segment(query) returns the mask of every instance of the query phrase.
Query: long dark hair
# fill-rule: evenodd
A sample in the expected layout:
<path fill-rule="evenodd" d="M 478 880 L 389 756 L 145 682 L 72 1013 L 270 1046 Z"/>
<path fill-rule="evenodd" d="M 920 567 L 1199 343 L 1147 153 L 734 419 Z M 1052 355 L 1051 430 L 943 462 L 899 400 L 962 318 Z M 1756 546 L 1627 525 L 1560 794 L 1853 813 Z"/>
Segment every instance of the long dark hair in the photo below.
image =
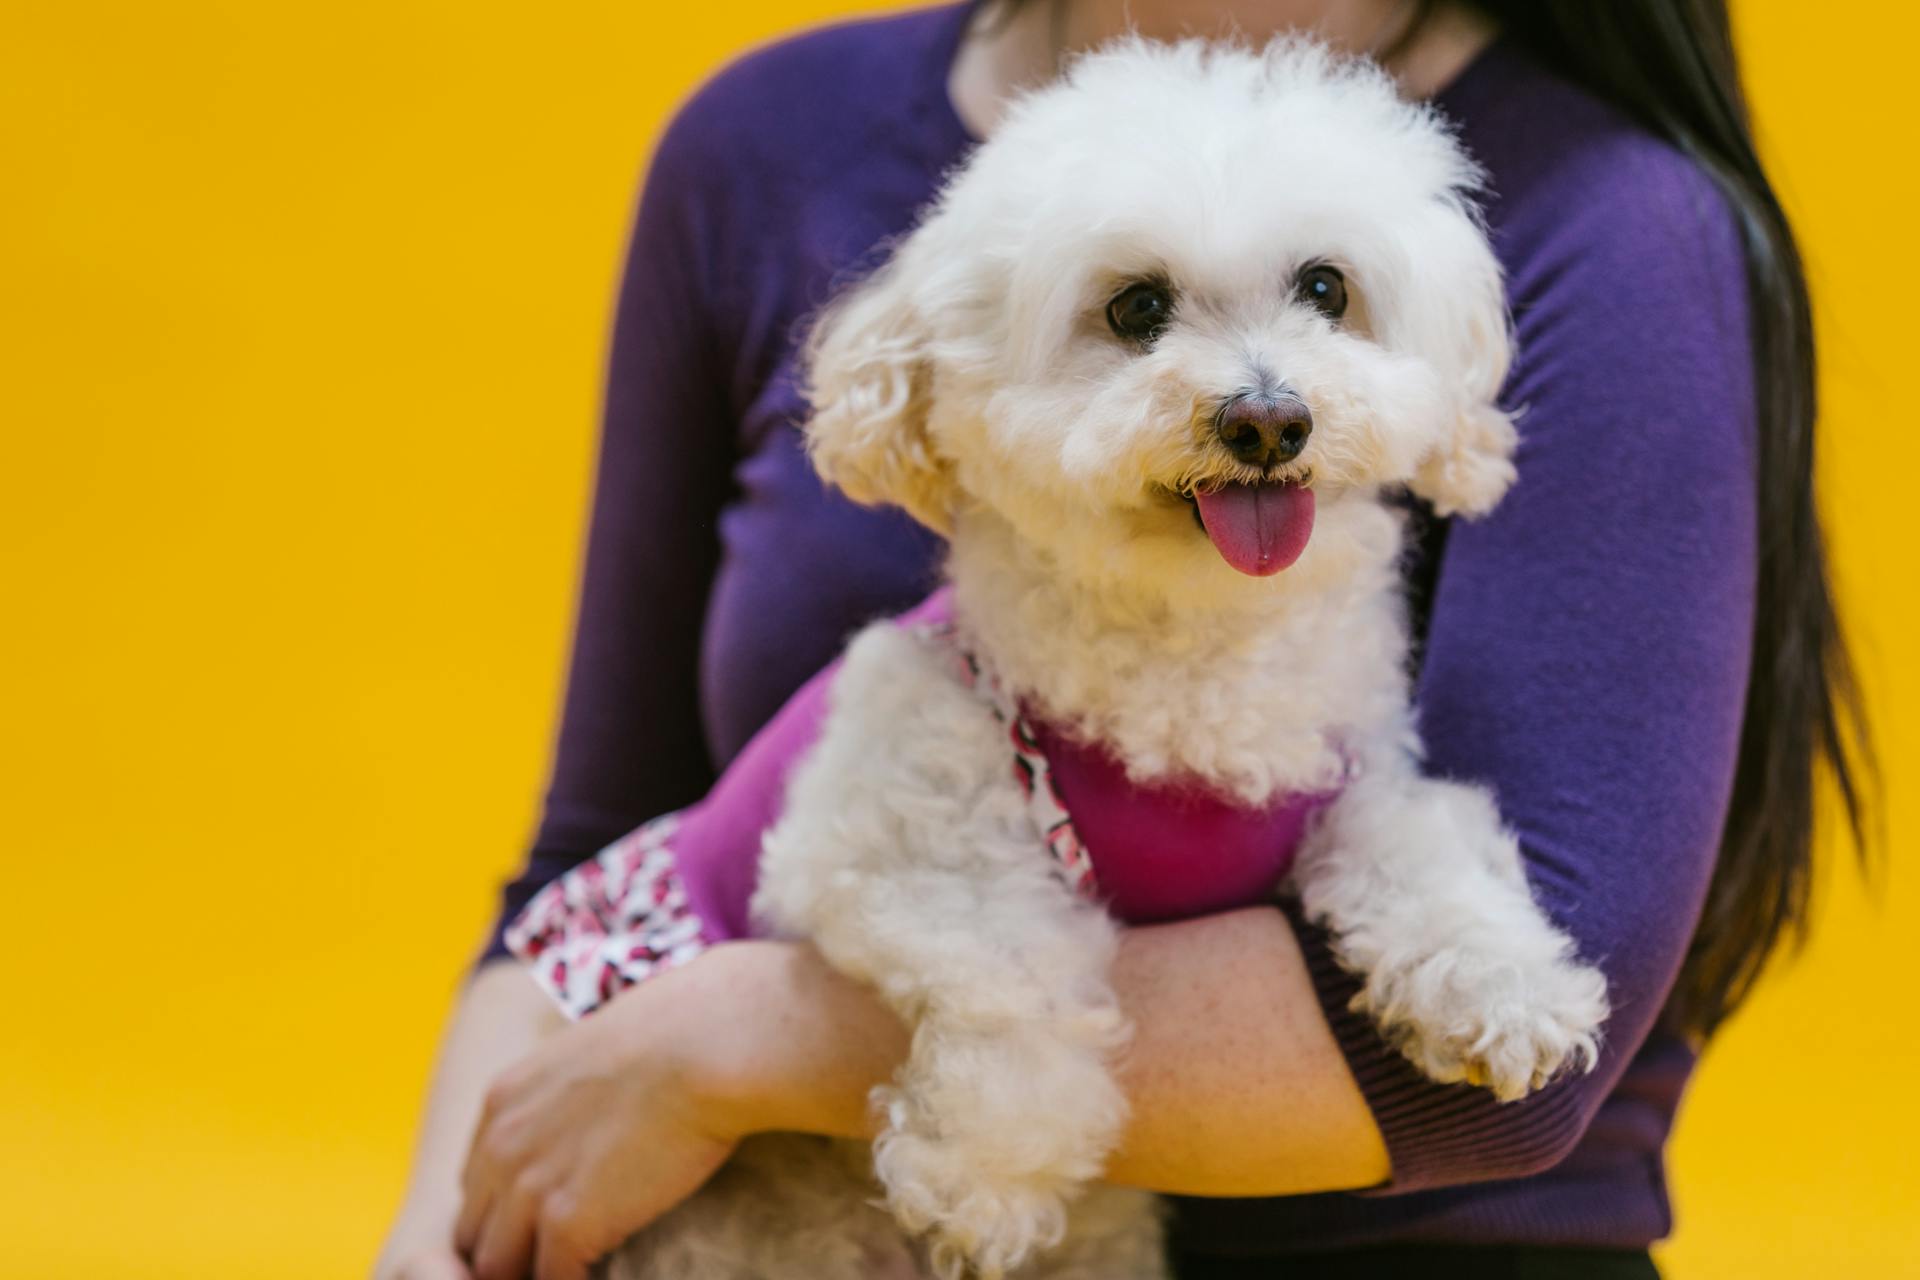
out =
<path fill-rule="evenodd" d="M 1834 781 L 1848 829 L 1863 859 L 1870 848 L 1868 791 L 1875 772 L 1866 720 L 1830 590 L 1813 489 L 1816 399 L 1813 322 L 1803 265 L 1790 227 L 1756 154 L 1724 0 L 1476 0 L 1512 40 L 1694 159 L 1723 188 L 1742 230 L 1752 314 L 1751 337 L 1756 380 L 1759 561 L 1751 665 L 1736 772 L 1717 864 L 1702 915 L 1666 1013 L 1672 1025 L 1697 1036 L 1709 1034 L 1742 1003 L 1782 939 L 1804 940 L 1809 918 L 1818 783 L 1823 773 Z M 1396 44 L 1401 47 L 1432 3 L 1424 0 Z"/>

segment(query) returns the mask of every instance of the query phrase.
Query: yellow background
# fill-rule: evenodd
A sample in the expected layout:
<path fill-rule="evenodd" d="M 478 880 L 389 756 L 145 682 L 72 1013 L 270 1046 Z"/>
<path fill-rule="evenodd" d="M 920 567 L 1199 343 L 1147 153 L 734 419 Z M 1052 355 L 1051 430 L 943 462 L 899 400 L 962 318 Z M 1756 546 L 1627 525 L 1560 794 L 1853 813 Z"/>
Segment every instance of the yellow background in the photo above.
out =
<path fill-rule="evenodd" d="M 742 45 L 859 5 L 833 0 L 688 5 L 197 1 L 12 5 L 0 33 L 0 790 L 4 792 L 5 1028 L 0 1034 L 0 1273 L 25 1277 L 337 1277 L 363 1273 L 401 1187 L 415 1110 L 440 1016 L 534 817 L 562 672 L 611 288 L 640 164 L 673 102 Z M 1859 633 L 1892 778 L 1894 869 L 1876 906 L 1851 880 L 1835 879 L 1811 955 L 1776 980 L 1713 1049 L 1685 1109 L 1673 1158 L 1681 1227 L 1664 1256 L 1676 1278 L 1920 1275 L 1915 966 L 1920 897 L 1899 859 L 1913 817 L 1897 781 L 1913 764 L 1915 581 L 1912 565 L 1914 230 L 1912 59 L 1920 28 L 1905 6 L 1745 1 L 1737 9 L 1765 145 L 1806 241 L 1826 327 L 1825 494 L 1846 602 Z"/>

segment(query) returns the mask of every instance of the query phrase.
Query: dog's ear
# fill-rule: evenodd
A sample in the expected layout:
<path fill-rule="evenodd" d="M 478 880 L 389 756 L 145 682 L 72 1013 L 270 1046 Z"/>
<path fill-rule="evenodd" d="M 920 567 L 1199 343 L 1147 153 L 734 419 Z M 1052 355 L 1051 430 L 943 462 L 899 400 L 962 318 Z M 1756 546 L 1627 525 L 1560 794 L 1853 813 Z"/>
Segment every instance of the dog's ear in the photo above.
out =
<path fill-rule="evenodd" d="M 1479 516 L 1491 510 L 1514 482 L 1517 435 L 1512 419 L 1498 404 L 1512 358 L 1512 339 L 1500 266 L 1476 221 L 1464 207 L 1449 202 L 1429 225 L 1415 254 L 1415 272 L 1422 282 L 1414 291 L 1415 340 L 1440 373 L 1449 401 L 1446 424 L 1418 465 L 1409 487 L 1443 515 Z"/>
<path fill-rule="evenodd" d="M 821 476 L 860 503 L 897 505 L 941 534 L 951 533 L 953 486 L 950 467 L 935 451 L 927 428 L 932 376 L 929 329 L 908 288 L 909 265 L 904 256 L 895 258 L 830 305 L 815 322 L 806 350 L 806 390 L 813 412 L 806 429 L 809 452 Z"/>

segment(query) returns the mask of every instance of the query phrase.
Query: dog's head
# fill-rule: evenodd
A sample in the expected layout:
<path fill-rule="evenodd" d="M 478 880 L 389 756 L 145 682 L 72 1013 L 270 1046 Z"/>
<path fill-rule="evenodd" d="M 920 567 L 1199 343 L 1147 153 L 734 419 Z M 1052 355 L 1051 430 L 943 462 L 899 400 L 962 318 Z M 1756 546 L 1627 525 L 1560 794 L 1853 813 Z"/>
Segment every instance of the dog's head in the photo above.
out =
<path fill-rule="evenodd" d="M 1386 486 L 1407 484 L 1445 513 L 1486 511 L 1512 482 L 1513 427 L 1495 404 L 1510 358 L 1500 273 L 1469 200 L 1478 173 L 1440 121 L 1424 107 L 1402 101 L 1383 72 L 1295 39 L 1258 52 L 1194 41 L 1171 46 L 1130 39 L 1078 60 L 1060 83 L 1024 98 L 884 265 L 822 314 L 809 347 L 810 445 L 820 471 L 858 501 L 897 503 L 942 532 L 970 505 L 989 507 L 1074 574 L 1166 582 L 1201 577 L 1219 588 L 1286 568 L 1299 556 L 1336 556 L 1344 519 Z"/>

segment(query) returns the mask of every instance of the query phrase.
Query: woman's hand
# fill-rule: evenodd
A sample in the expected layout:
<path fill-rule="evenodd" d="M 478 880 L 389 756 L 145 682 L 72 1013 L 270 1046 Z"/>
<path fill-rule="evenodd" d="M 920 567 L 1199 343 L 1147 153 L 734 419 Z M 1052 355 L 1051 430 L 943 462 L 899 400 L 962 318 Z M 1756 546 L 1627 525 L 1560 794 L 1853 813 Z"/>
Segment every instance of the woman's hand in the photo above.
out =
<path fill-rule="evenodd" d="M 700 1187 L 747 1132 L 746 1109 L 723 1105 L 729 1063 L 738 1061 L 751 1039 L 739 1030 L 754 1019 L 752 968 L 724 947 L 621 993 L 596 1014 L 553 1035 L 529 1056 L 503 1073 L 488 1092 L 462 1177 L 463 1199 L 452 1241 L 477 1280 L 580 1280 L 594 1262 Z"/>
<path fill-rule="evenodd" d="M 832 970 L 806 945 L 756 941 L 718 946 L 691 963 L 622 992 L 593 1016 L 551 1035 L 533 1053 L 501 1075 L 488 1094 L 466 1163 L 454 1243 L 475 1280 L 582 1280 L 593 1263 L 697 1189 L 747 1134 L 784 1129 L 846 1137 L 868 1137 L 867 1096 L 907 1055 L 906 1030 L 869 990 Z"/>

